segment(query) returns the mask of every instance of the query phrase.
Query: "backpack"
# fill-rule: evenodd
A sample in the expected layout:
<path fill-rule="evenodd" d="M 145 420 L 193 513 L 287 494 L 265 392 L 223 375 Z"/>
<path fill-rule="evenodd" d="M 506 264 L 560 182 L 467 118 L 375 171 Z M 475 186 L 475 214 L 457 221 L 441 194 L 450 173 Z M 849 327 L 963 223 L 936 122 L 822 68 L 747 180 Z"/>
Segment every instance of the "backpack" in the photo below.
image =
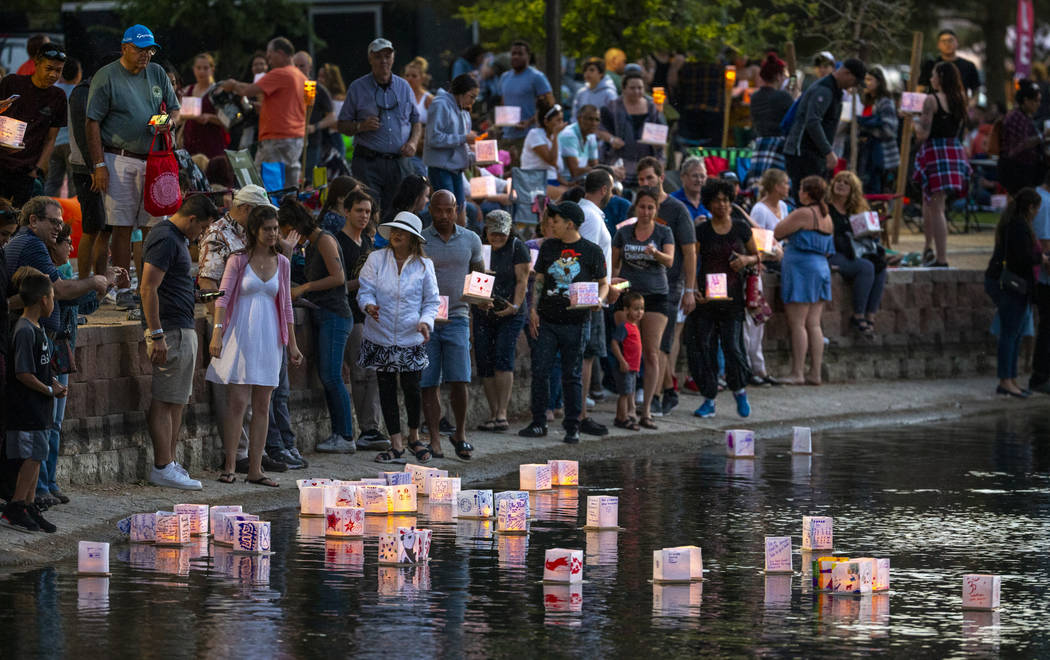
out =
<path fill-rule="evenodd" d="M 1001 147 L 1001 139 L 1003 123 L 1003 118 L 1000 117 L 993 123 L 992 128 L 987 137 L 986 142 L 986 152 L 990 155 L 1000 155 Z"/>
<path fill-rule="evenodd" d="M 779 124 L 782 135 L 786 136 L 789 132 L 794 122 L 802 95 L 795 99 L 783 118 Z"/>

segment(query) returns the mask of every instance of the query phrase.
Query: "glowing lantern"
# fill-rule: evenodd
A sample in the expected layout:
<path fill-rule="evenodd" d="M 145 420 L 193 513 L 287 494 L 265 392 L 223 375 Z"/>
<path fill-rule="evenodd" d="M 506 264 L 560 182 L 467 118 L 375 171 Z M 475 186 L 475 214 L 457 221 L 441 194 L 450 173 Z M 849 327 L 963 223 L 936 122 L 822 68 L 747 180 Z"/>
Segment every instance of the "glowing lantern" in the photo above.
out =
<path fill-rule="evenodd" d="M 991 610 L 999 608 L 1000 604 L 1001 576 L 986 574 L 967 574 L 963 576 L 962 605 L 963 610 Z"/>
<path fill-rule="evenodd" d="M 653 551 L 653 582 L 687 582 L 697 580 L 702 580 L 703 565 L 701 548 L 696 546 L 680 546 Z"/>
<path fill-rule="evenodd" d="M 503 491 L 495 494 L 494 498 L 495 508 L 498 513 L 500 503 L 506 500 L 521 500 L 524 504 L 526 519 L 530 516 L 531 511 L 530 506 L 530 494 L 526 491 L 519 490 L 517 491 Z"/>
<path fill-rule="evenodd" d="M 396 485 L 386 486 L 390 513 L 414 513 L 417 509 L 417 489 L 415 484 L 410 483 L 405 485 Z"/>
<path fill-rule="evenodd" d="M 432 535 L 432 531 L 428 529 L 419 529 L 412 528 L 399 528 L 395 534 L 382 534 L 379 539 L 378 558 L 381 565 L 395 565 L 420 563 L 428 560 Z"/>
<path fill-rule="evenodd" d="M 326 498 L 325 496 L 326 507 L 363 507 L 364 501 L 360 486 L 352 485 L 347 482 L 339 482 L 339 483 L 326 486 Z"/>
<path fill-rule="evenodd" d="M 792 454 L 812 454 L 811 433 L 811 429 L 808 427 L 793 427 Z"/>
<path fill-rule="evenodd" d="M 824 516 L 803 516 L 802 531 L 802 550 L 831 550 L 833 546 L 833 518 Z"/>
<path fill-rule="evenodd" d="M 726 65 L 725 70 L 725 79 L 727 87 L 731 87 L 735 85 L 737 74 L 735 65 Z"/>
<path fill-rule="evenodd" d="M 109 576 L 109 543 L 88 541 L 78 541 L 78 574 L 88 576 Z"/>
<path fill-rule="evenodd" d="M 552 487 L 552 476 L 550 464 L 523 464 L 519 466 L 519 489 L 527 491 L 539 491 L 550 490 Z"/>
<path fill-rule="evenodd" d="M 479 519 L 490 519 L 493 515 L 493 494 L 491 490 L 462 490 L 455 499 L 456 509 L 454 515 L 458 518 Z"/>
<path fill-rule="evenodd" d="M 579 474 L 578 461 L 570 460 L 548 460 L 547 463 L 551 469 L 551 482 L 553 486 L 579 486 Z"/>
<path fill-rule="evenodd" d="M 386 479 L 385 480 L 386 485 L 401 485 L 408 484 L 412 482 L 411 474 L 404 472 L 380 472 L 378 477 Z"/>
<path fill-rule="evenodd" d="M 858 558 L 836 563 L 832 571 L 832 591 L 837 594 L 871 594 L 873 585 L 875 560 L 871 558 Z"/>
<path fill-rule="evenodd" d="M 875 574 L 874 578 L 873 591 L 884 591 L 890 588 L 890 558 L 877 558 L 875 561 Z"/>
<path fill-rule="evenodd" d="M 422 478 L 423 482 L 421 487 L 417 487 L 417 492 L 427 497 L 431 496 L 432 485 L 434 480 L 440 478 L 448 478 L 448 470 L 442 470 L 432 469 L 423 474 Z"/>
<path fill-rule="evenodd" d="M 317 83 L 314 81 L 308 80 L 304 82 L 304 100 L 307 106 L 313 105 L 316 97 L 316 87 Z"/>
<path fill-rule="evenodd" d="M 185 545 L 190 543 L 190 520 L 188 515 L 171 512 L 164 512 L 158 511 L 156 515 L 155 542 L 159 545 Z"/>
<path fill-rule="evenodd" d="M 435 476 L 427 479 L 429 486 L 429 497 L 431 503 L 444 503 L 451 504 L 461 489 L 461 479 L 458 477 L 441 477 Z"/>
<path fill-rule="evenodd" d="M 140 513 L 134 514 L 130 517 L 130 539 L 131 543 L 153 543 L 155 539 L 156 513 Z"/>
<path fill-rule="evenodd" d="M 296 481 L 297 486 L 300 490 L 305 487 L 325 486 L 334 483 L 333 479 L 317 478 L 312 479 L 301 479 Z"/>
<path fill-rule="evenodd" d="M 543 579 L 544 582 L 582 582 L 583 574 L 583 550 L 553 548 L 545 551 L 545 555 Z"/>
<path fill-rule="evenodd" d="M 585 529 L 618 529 L 618 497 L 612 496 L 588 496 Z"/>
<path fill-rule="evenodd" d="M 726 448 L 726 456 L 733 458 L 754 458 L 755 441 L 754 436 L 754 432 L 749 430 L 727 430 L 725 434 Z"/>
<path fill-rule="evenodd" d="M 202 504 L 176 504 L 173 510 L 177 513 L 186 514 L 190 516 L 190 521 L 191 535 L 196 536 L 206 536 L 209 532 L 209 506 Z"/>
<path fill-rule="evenodd" d="M 480 304 L 491 302 L 495 276 L 489 274 L 473 271 L 465 276 L 461 300 L 473 304 Z"/>
<path fill-rule="evenodd" d="M 389 494 L 386 486 L 373 485 L 369 484 L 362 487 L 362 491 L 364 502 L 364 509 L 366 514 L 384 515 L 390 512 Z"/>
<path fill-rule="evenodd" d="M 220 505 L 218 506 L 211 506 L 209 510 L 209 531 L 214 535 L 218 525 L 220 516 L 229 513 L 241 513 L 243 510 L 241 505 Z"/>
<path fill-rule="evenodd" d="M 251 553 L 256 554 L 269 552 L 271 544 L 271 530 L 269 521 L 249 520 L 239 520 L 234 523 L 231 542 L 234 552 Z"/>
<path fill-rule="evenodd" d="M 527 532 L 527 521 L 528 515 L 526 503 L 519 499 L 504 499 L 499 502 L 497 513 L 497 531 L 504 533 L 518 533 L 523 534 Z"/>
<path fill-rule="evenodd" d="M 833 572 L 836 565 L 850 560 L 846 557 L 825 556 L 827 557 L 820 557 L 813 561 L 813 566 L 812 575 L 814 586 L 817 591 L 831 591 L 833 588 Z"/>
<path fill-rule="evenodd" d="M 791 537 L 765 537 L 765 573 L 791 573 L 793 569 L 792 560 L 792 542 Z"/>
<path fill-rule="evenodd" d="M 325 537 L 332 538 L 361 537 L 364 535 L 365 517 L 365 509 L 358 507 L 350 507 L 338 506 L 325 508 Z"/>
<path fill-rule="evenodd" d="M 221 516 L 217 521 L 218 527 L 213 530 L 213 542 L 217 544 L 228 545 L 232 545 L 234 540 L 235 527 L 234 526 L 236 522 L 247 520 L 259 520 L 259 516 L 243 513 L 228 513 Z"/>
<path fill-rule="evenodd" d="M 326 485 L 320 485 L 318 486 L 304 486 L 299 490 L 300 508 L 300 515 L 306 517 L 319 517 L 324 515 Z"/>
<path fill-rule="evenodd" d="M 22 149 L 25 147 L 24 140 L 27 123 L 11 117 L 0 115 L 0 145 L 14 149 Z"/>

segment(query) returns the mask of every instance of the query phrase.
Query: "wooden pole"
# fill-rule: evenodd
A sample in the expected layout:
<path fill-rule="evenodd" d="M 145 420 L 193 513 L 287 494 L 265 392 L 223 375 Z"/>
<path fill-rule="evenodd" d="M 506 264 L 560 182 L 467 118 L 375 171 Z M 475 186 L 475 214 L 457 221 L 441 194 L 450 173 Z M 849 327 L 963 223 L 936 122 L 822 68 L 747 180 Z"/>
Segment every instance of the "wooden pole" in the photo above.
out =
<path fill-rule="evenodd" d="M 859 156 L 859 138 L 857 110 L 858 100 L 858 94 L 855 87 L 849 98 L 851 103 L 850 112 L 850 151 L 849 170 L 856 173 Z"/>
<path fill-rule="evenodd" d="M 903 198 L 906 187 L 906 180 L 910 164 L 911 150 L 911 141 L 913 130 L 913 117 L 909 114 L 904 119 L 904 123 L 901 131 L 900 160 L 897 173 L 896 190 L 896 197 L 889 235 L 891 246 L 899 243 L 900 228 L 902 221 L 904 203 Z M 923 40 L 923 33 L 916 30 L 913 34 L 913 42 L 911 54 L 908 85 L 908 91 L 914 92 L 917 86 L 920 69 L 920 62 Z"/>
<path fill-rule="evenodd" d="M 724 94 L 724 102 L 723 129 L 721 145 L 723 149 L 728 147 L 729 134 L 731 115 L 732 93 L 735 86 L 736 74 L 735 65 L 727 65 L 725 69 L 723 82 Z"/>
<path fill-rule="evenodd" d="M 304 191 L 308 186 L 308 182 L 312 181 L 312 175 L 308 175 L 306 169 L 309 135 L 309 128 L 310 124 L 309 120 L 313 107 L 313 103 L 308 103 L 306 107 L 305 115 L 307 119 L 304 130 L 304 139 L 301 157 L 301 170 L 302 184 L 298 181 L 294 182 L 295 186 L 298 187 L 300 192 Z M 286 180 L 285 187 L 290 187 Z"/>
<path fill-rule="evenodd" d="M 561 93 L 561 51 L 560 47 L 561 25 L 561 0 L 546 0 L 545 15 L 546 46 L 545 51 L 545 72 L 552 88 L 554 100 L 560 103 Z M 538 125 L 543 125 L 541 120 Z"/>
<path fill-rule="evenodd" d="M 800 87 L 797 75 L 797 59 L 794 41 L 788 41 L 785 45 L 785 61 L 789 76 L 792 80 L 792 83 L 787 90 L 794 96 L 795 96 Z"/>

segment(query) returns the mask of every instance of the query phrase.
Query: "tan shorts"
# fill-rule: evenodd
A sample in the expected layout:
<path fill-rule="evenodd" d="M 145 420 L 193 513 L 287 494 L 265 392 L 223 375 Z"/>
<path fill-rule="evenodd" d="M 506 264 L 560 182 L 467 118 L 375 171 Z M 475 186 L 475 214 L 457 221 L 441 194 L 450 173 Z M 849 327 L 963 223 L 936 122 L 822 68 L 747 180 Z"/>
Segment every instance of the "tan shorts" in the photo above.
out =
<path fill-rule="evenodd" d="M 152 389 L 152 398 L 162 402 L 185 405 L 189 400 L 192 390 L 198 343 L 197 335 L 195 329 L 176 329 L 166 331 L 165 338 L 168 350 L 166 364 L 153 366 Z"/>

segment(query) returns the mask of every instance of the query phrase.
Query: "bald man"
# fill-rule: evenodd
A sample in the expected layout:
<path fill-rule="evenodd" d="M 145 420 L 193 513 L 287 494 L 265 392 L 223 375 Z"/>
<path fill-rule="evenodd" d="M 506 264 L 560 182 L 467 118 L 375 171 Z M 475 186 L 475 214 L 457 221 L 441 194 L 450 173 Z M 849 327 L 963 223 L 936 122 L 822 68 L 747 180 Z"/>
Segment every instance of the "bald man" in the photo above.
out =
<path fill-rule="evenodd" d="M 304 175 L 307 181 L 311 180 L 313 168 L 320 164 L 325 145 L 328 144 L 330 130 L 337 125 L 337 115 L 330 92 L 318 82 L 316 92 L 316 98 L 306 128 L 308 138 L 307 142 L 306 169 Z M 309 80 L 314 80 L 312 68 L 313 64 L 312 57 L 305 51 L 299 51 L 292 57 L 292 64 Z"/>

